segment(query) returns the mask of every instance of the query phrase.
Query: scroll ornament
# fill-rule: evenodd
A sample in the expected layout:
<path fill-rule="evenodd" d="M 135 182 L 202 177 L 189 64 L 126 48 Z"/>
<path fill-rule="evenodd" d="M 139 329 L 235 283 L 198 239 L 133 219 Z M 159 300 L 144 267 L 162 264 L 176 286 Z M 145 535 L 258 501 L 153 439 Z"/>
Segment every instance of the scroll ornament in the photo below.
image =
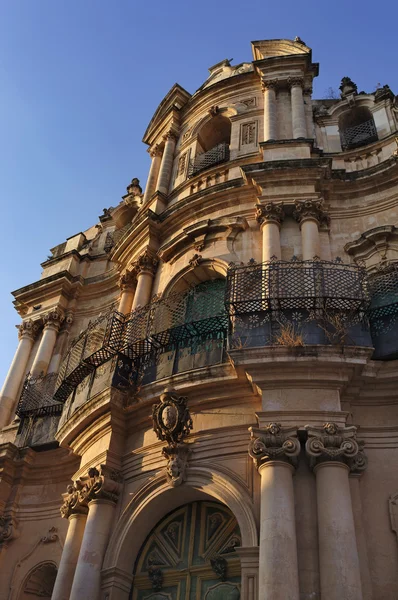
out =
<path fill-rule="evenodd" d="M 280 423 L 271 422 L 263 429 L 250 427 L 251 439 L 249 445 L 249 454 L 258 468 L 265 463 L 274 460 L 282 460 L 296 466 L 298 462 L 298 456 L 300 452 L 300 444 L 297 438 L 297 429 L 293 427 L 289 428 L 282 428 Z"/>
<path fill-rule="evenodd" d="M 355 426 L 341 427 L 334 423 L 329 422 L 324 424 L 322 428 L 306 426 L 308 437 L 305 448 L 312 469 L 318 464 L 329 461 L 342 462 L 348 466 L 351 472 L 360 472 L 366 469 L 367 465 L 367 458 L 363 450 L 364 442 L 356 440 L 356 433 L 357 429 Z"/>

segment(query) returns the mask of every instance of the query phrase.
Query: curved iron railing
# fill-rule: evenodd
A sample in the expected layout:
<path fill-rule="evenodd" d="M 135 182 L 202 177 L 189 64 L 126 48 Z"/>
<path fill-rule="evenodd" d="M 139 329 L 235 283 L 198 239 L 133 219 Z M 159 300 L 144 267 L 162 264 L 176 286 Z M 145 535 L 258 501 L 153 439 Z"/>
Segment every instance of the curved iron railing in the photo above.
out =
<path fill-rule="evenodd" d="M 51 373 L 44 376 L 32 377 L 30 373 L 26 377 L 17 407 L 16 413 L 22 420 L 31 416 L 53 416 L 60 415 L 64 404 L 54 401 L 54 394 L 58 377 L 58 373 Z"/>
<path fill-rule="evenodd" d="M 375 273 L 369 276 L 368 284 L 371 301 L 369 313 L 369 318 L 372 337 L 375 347 L 375 358 L 397 358 L 398 352 L 398 263 L 393 263 L 382 267 Z"/>

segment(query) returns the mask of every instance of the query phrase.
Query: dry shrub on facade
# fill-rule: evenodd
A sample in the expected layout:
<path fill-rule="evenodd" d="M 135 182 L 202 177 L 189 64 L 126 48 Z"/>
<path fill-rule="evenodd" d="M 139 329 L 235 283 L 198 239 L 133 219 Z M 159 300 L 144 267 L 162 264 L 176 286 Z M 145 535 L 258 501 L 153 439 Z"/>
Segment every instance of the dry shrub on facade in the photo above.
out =
<path fill-rule="evenodd" d="M 289 322 L 283 323 L 278 322 L 280 328 L 278 332 L 274 334 L 273 338 L 273 342 L 277 345 L 288 347 L 304 347 L 304 337 L 302 332 L 300 326 L 294 324 Z"/>
<path fill-rule="evenodd" d="M 322 323 L 317 324 L 324 332 L 326 337 L 330 344 L 335 345 L 345 345 L 347 338 L 354 344 L 356 344 L 348 334 L 348 323 L 351 321 L 348 314 L 339 312 L 333 313 L 325 311 Z"/>

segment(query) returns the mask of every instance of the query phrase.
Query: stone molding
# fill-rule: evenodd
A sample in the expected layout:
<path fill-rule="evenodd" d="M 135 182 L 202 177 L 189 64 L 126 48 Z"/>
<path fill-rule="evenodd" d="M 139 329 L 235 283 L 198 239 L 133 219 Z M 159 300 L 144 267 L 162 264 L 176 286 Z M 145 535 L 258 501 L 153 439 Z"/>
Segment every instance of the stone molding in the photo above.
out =
<path fill-rule="evenodd" d="M 60 309 L 56 307 L 47 313 L 43 315 L 43 326 L 45 330 L 51 328 L 59 331 L 64 321 L 65 317 L 64 313 Z"/>
<path fill-rule="evenodd" d="M 301 447 L 297 435 L 297 427 L 282 428 L 280 423 L 271 422 L 262 429 L 251 427 L 249 429 L 251 436 L 249 444 L 249 454 L 258 469 L 265 463 L 276 460 L 286 462 L 296 467 L 298 463 L 298 457 Z"/>
<path fill-rule="evenodd" d="M 18 327 L 18 337 L 20 341 L 24 337 L 30 338 L 34 341 L 35 340 L 39 330 L 39 321 L 34 321 L 30 319 L 22 322 Z"/>
<path fill-rule="evenodd" d="M 302 201 L 295 201 L 295 209 L 293 213 L 293 217 L 297 220 L 300 225 L 306 220 L 309 219 L 315 220 L 319 225 L 328 225 L 330 220 L 327 211 L 324 209 L 322 200 L 306 200 Z"/>
<path fill-rule="evenodd" d="M 137 276 L 144 272 L 154 275 L 158 264 L 158 260 L 147 248 L 138 258 L 133 264 L 134 269 L 137 274 Z"/>
<path fill-rule="evenodd" d="M 346 464 L 352 473 L 359 473 L 365 470 L 367 466 L 367 458 L 363 450 L 364 443 L 356 439 L 357 428 L 354 426 L 340 427 L 335 423 L 329 422 L 320 427 L 306 426 L 308 437 L 305 448 L 306 453 L 311 469 L 322 463 L 329 462 L 338 462 Z"/>
<path fill-rule="evenodd" d="M 277 204 L 270 202 L 266 204 L 256 204 L 255 207 L 256 208 L 255 215 L 256 220 L 262 225 L 265 223 L 274 222 L 280 226 L 285 216 L 282 206 Z"/>
<path fill-rule="evenodd" d="M 120 472 L 111 469 L 105 465 L 101 465 L 98 469 L 94 467 L 90 468 L 87 475 L 79 478 L 74 484 L 68 485 L 66 493 L 62 495 L 64 501 L 60 509 L 62 518 L 68 518 L 73 514 L 86 514 L 88 509 L 88 503 L 93 500 L 105 500 L 116 503 L 122 488 L 122 481 Z"/>

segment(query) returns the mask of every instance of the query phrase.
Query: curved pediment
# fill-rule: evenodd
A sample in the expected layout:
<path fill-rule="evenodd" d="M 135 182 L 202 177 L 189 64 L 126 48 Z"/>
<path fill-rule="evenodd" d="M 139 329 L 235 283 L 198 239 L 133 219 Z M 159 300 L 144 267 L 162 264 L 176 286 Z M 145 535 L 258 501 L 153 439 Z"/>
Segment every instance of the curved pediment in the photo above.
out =
<path fill-rule="evenodd" d="M 252 49 L 254 60 L 261 60 L 265 58 L 284 56 L 288 56 L 300 54 L 311 54 L 311 49 L 299 38 L 294 39 L 296 40 L 280 39 L 253 41 L 252 44 Z"/>

